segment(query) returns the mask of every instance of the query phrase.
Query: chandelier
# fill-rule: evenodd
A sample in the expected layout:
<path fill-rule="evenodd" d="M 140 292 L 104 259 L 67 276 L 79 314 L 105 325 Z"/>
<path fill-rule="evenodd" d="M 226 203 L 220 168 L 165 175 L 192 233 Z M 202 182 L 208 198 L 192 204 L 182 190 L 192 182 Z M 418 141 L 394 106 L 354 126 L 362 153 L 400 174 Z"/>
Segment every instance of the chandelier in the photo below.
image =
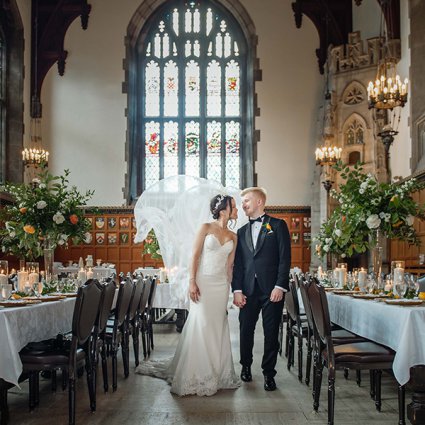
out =
<path fill-rule="evenodd" d="M 24 166 L 37 168 L 39 167 L 43 168 L 48 166 L 48 162 L 49 152 L 42 148 L 41 129 L 41 118 L 31 118 L 30 131 L 30 146 L 22 151 L 22 159 Z"/>
<path fill-rule="evenodd" d="M 408 97 L 408 79 L 406 78 L 403 82 L 397 72 L 396 67 L 398 60 L 394 49 L 392 32 L 394 27 L 393 20 L 394 20 L 393 11 L 391 0 L 379 0 L 381 11 L 379 39 L 380 43 L 379 59 L 377 65 L 377 72 L 375 82 L 370 81 L 368 85 L 368 91 L 369 109 L 386 110 L 391 110 L 397 107 L 404 107 Z M 385 16 L 389 19 L 386 21 Z"/>
<path fill-rule="evenodd" d="M 370 81 L 368 87 L 369 109 L 392 109 L 396 107 L 403 107 L 407 101 L 408 93 L 408 80 L 407 78 L 402 82 L 399 75 L 396 72 L 396 60 L 392 58 L 385 58 L 378 65 L 377 74 L 375 82 Z"/>
<path fill-rule="evenodd" d="M 316 165 L 329 165 L 331 166 L 337 163 L 341 158 L 342 149 L 335 146 L 329 147 L 331 146 L 323 146 L 316 149 L 315 153 L 316 161 Z"/>
<path fill-rule="evenodd" d="M 33 75 L 34 79 L 33 84 L 33 94 L 31 98 L 31 110 L 30 133 L 30 145 L 22 150 L 22 160 L 25 167 L 36 169 L 37 168 L 44 168 L 48 166 L 48 162 L 49 152 L 42 147 L 41 126 L 41 106 L 40 99 L 37 92 L 38 77 L 38 2 L 36 2 L 34 30 L 34 42 L 32 51 L 34 52 L 33 69 Z"/>

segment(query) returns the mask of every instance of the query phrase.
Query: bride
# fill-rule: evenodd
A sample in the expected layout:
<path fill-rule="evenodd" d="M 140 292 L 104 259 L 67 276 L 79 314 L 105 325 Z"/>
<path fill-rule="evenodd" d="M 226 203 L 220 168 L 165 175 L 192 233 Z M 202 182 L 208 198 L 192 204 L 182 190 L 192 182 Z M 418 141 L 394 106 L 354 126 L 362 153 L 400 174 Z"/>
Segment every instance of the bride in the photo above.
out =
<path fill-rule="evenodd" d="M 227 304 L 237 240 L 236 234 L 228 229 L 228 222 L 237 218 L 237 210 L 235 201 L 232 197 L 219 194 L 211 200 L 210 209 L 215 221 L 202 225 L 195 239 L 189 287 L 190 303 L 190 312 L 179 341 L 173 360 L 142 362 L 135 371 L 140 374 L 149 375 L 165 379 L 171 384 L 171 392 L 181 396 L 195 394 L 201 396 L 214 394 L 221 389 L 234 389 L 240 386 L 240 382 L 235 373 L 231 350 L 229 326 L 227 316 Z"/>

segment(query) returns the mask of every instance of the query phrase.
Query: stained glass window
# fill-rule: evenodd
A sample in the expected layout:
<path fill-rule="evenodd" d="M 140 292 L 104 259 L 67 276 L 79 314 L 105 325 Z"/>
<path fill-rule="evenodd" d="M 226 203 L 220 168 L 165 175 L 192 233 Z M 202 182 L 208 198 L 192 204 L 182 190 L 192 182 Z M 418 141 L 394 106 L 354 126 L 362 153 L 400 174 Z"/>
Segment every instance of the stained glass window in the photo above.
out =
<path fill-rule="evenodd" d="M 142 107 L 140 115 L 144 146 L 141 157 L 142 164 L 140 176 L 143 190 L 160 179 L 177 174 L 184 174 L 216 180 L 223 184 L 238 187 L 242 185 L 243 124 L 244 99 L 242 88 L 246 80 L 246 43 L 238 24 L 225 9 L 211 1 L 191 1 L 178 0 L 168 2 L 151 22 L 147 33 L 140 45 L 142 74 Z"/>

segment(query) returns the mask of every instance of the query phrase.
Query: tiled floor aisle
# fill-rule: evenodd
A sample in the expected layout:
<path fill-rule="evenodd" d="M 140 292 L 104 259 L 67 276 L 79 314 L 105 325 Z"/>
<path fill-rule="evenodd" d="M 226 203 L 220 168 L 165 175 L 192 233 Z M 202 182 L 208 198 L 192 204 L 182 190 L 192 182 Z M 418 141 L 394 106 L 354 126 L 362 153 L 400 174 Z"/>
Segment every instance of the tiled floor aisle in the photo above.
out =
<path fill-rule="evenodd" d="M 223 391 L 211 397 L 198 397 L 194 396 L 182 398 L 171 395 L 167 384 L 161 380 L 132 373 L 125 381 L 122 376 L 122 362 L 119 358 L 119 373 L 118 390 L 114 393 L 104 393 L 98 385 L 97 410 L 94 414 L 90 413 L 85 378 L 79 379 L 77 386 L 77 424 L 128 425 L 144 424 L 163 425 L 188 424 L 192 425 L 253 424 L 273 425 L 280 424 L 327 424 L 327 397 L 326 384 L 322 388 L 321 405 L 317 414 L 312 410 L 311 389 L 298 381 L 295 370 L 287 371 L 285 357 L 278 359 L 277 391 L 273 392 L 264 392 L 260 366 L 262 347 L 262 331 L 260 321 L 257 329 L 253 375 L 253 381 L 234 391 Z M 377 412 L 369 396 L 367 374 L 363 372 L 364 382 L 359 388 L 354 381 L 354 373 L 350 373 L 350 379 L 345 381 L 341 372 L 337 372 L 335 424 L 360 424 L 364 425 L 381 424 L 398 424 L 397 394 L 395 381 L 387 375 L 383 375 L 382 395 L 383 399 L 382 412 Z M 28 412 L 28 390 L 27 383 L 23 383 L 22 390 L 16 388 L 9 392 L 9 403 L 11 414 L 11 424 L 28 425 L 67 424 L 67 392 L 60 389 L 55 393 L 50 392 L 48 381 L 41 381 L 40 406 L 32 413 Z M 156 325 L 155 330 L 155 341 L 156 347 L 152 358 L 166 357 L 172 354 L 179 335 L 171 325 Z M 229 313 L 234 360 L 238 373 L 240 369 L 238 362 L 238 331 L 237 310 L 232 308 Z M 409 392 L 405 400 L 410 401 Z M 134 365 L 133 358 L 130 365 Z"/>

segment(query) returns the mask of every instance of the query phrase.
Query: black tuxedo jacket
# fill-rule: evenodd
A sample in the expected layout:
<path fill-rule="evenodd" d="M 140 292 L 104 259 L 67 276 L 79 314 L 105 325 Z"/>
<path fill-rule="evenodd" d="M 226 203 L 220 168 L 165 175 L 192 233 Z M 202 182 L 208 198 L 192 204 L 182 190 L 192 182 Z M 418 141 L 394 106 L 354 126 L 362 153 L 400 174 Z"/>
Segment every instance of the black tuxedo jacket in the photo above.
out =
<path fill-rule="evenodd" d="M 242 290 L 245 296 L 250 296 L 254 293 L 255 279 L 256 277 L 260 291 L 268 297 L 276 285 L 289 291 L 289 275 L 291 260 L 290 238 L 288 229 L 285 221 L 265 215 L 255 249 L 252 242 L 251 229 L 250 222 L 238 230 L 238 242 L 235 257 L 232 284 L 232 290 Z M 267 230 L 267 224 L 271 226 L 271 230 Z"/>

